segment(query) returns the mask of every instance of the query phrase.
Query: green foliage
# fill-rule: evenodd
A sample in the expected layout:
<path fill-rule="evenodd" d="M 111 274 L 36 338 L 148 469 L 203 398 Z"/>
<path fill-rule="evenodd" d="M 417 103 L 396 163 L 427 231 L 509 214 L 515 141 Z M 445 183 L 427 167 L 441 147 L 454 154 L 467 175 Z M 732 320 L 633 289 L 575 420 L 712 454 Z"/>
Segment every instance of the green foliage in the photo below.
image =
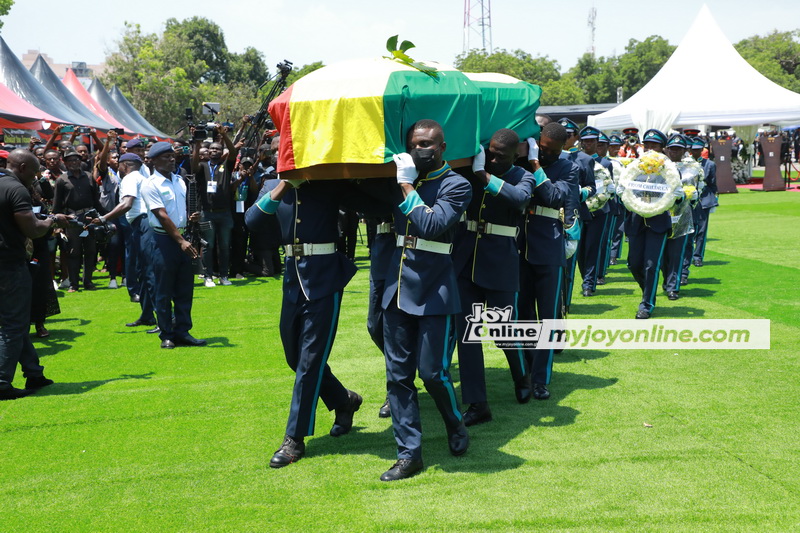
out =
<path fill-rule="evenodd" d="M 454 67 L 465 72 L 494 72 L 506 74 L 527 82 L 542 86 L 550 81 L 561 79 L 559 63 L 545 56 L 534 57 L 520 49 L 511 52 L 501 49 L 497 49 L 491 54 L 481 49 L 474 49 L 456 56 Z"/>
<path fill-rule="evenodd" d="M 405 53 L 416 46 L 411 42 L 404 40 L 398 48 L 397 43 L 399 35 L 391 36 L 387 41 L 387 49 L 392 55 L 391 57 L 383 56 L 387 59 L 394 59 L 414 68 L 434 78 L 438 77 L 436 69 L 421 62 L 416 61 Z"/>
<path fill-rule="evenodd" d="M 587 103 L 585 94 L 577 84 L 575 79 L 572 75 L 568 74 L 559 79 L 549 81 L 542 86 L 541 105 L 547 106 L 560 105 L 581 105 Z"/>
<path fill-rule="evenodd" d="M 585 103 L 590 104 L 615 102 L 617 88 L 622 84 L 618 70 L 618 61 L 616 57 L 607 58 L 603 57 L 596 58 L 587 52 L 579 59 L 577 63 L 569 72 L 585 97 Z"/>
<path fill-rule="evenodd" d="M 0 0 L 0 17 L 7 15 L 14 3 L 14 0 Z M 4 21 L 0 20 L 0 29 L 1 29 Z"/>
<path fill-rule="evenodd" d="M 765 36 L 753 36 L 737 43 L 734 48 L 757 70 L 772 81 L 794 92 L 800 92 L 800 29 L 795 31 L 779 32 L 775 31 Z"/>
<path fill-rule="evenodd" d="M 165 35 L 174 35 L 189 46 L 194 58 L 205 62 L 207 69 L 197 81 L 205 81 L 216 83 L 227 81 L 228 75 L 229 54 L 222 30 L 217 24 L 205 18 L 196 16 L 179 22 L 175 18 L 171 18 L 166 21 Z"/>
<path fill-rule="evenodd" d="M 667 61 L 674 51 L 676 47 L 660 36 L 651 36 L 641 42 L 631 38 L 625 52 L 617 60 L 618 70 L 618 80 L 623 89 L 626 98 L 630 97 L 650 81 Z"/>

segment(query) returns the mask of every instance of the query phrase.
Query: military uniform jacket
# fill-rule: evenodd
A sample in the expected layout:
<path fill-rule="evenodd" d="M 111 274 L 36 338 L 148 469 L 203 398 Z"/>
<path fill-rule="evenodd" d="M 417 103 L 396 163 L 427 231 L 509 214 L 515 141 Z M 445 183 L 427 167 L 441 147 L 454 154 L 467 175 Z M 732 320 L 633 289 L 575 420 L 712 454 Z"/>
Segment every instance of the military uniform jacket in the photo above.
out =
<path fill-rule="evenodd" d="M 419 316 L 456 314 L 461 310 L 454 267 L 451 255 L 397 247 L 391 261 L 382 302 L 384 309 L 389 307 L 393 297 L 399 309 L 409 314 Z M 409 195 L 403 202 L 394 208 L 394 225 L 396 233 L 401 236 L 414 236 L 422 239 L 452 244 L 458 222 L 470 202 L 472 190 L 468 180 L 453 172 L 446 163 L 441 169 L 429 173 L 415 183 L 416 194 Z"/>
<path fill-rule="evenodd" d="M 515 237 L 482 233 L 471 231 L 460 231 L 454 245 L 453 261 L 457 275 L 465 275 L 478 286 L 491 290 L 517 292 L 519 288 L 519 272 L 518 249 Z M 475 178 L 469 180 L 472 187 L 472 199 L 467 209 L 467 220 L 475 221 L 480 225 L 488 223 L 517 228 L 530 199 L 535 182 L 532 174 L 520 167 L 514 166 L 500 178 L 492 177 L 493 182 L 487 188 Z"/>
<path fill-rule="evenodd" d="M 579 179 L 579 189 L 587 188 L 589 191 L 587 198 L 596 194 L 596 187 L 594 169 L 595 161 L 593 157 L 583 152 L 577 150 L 573 150 L 568 152 L 562 152 L 561 158 L 565 158 L 576 164 L 580 168 Z M 587 206 L 579 200 L 579 218 L 582 220 L 591 220 L 592 216 Z"/>
<path fill-rule="evenodd" d="M 520 246 L 523 257 L 528 263 L 536 265 L 555 265 L 566 266 L 564 235 L 564 225 L 561 219 L 527 213 L 524 218 L 520 238 Z M 529 208 L 539 206 L 555 209 L 565 208 L 565 212 L 571 205 L 573 209 L 577 206 L 576 191 L 579 187 L 578 183 L 579 167 L 563 157 L 543 169 L 548 179 L 535 187 Z"/>
<path fill-rule="evenodd" d="M 388 233 L 376 234 L 373 240 L 370 250 L 370 279 L 378 281 L 385 280 L 387 275 L 396 246 L 396 233 L 392 231 Z M 392 223 L 392 216 L 384 217 L 375 217 L 378 224 L 387 223 Z"/>
<path fill-rule="evenodd" d="M 718 206 L 717 195 L 718 191 L 716 181 L 716 164 L 708 159 L 703 159 L 702 164 L 704 175 L 705 187 L 699 199 L 698 206 L 703 209 L 709 209 Z"/>
<path fill-rule="evenodd" d="M 277 217 L 280 226 L 282 243 L 286 245 L 312 243 L 334 243 L 338 241 L 338 209 L 340 202 L 355 192 L 348 182 L 334 181 L 312 181 L 286 191 L 274 215 L 266 214 L 256 204 L 249 208 L 245 215 L 246 225 L 253 231 L 269 230 L 269 217 Z M 337 251 L 332 254 L 295 256 L 286 254 L 283 288 L 285 296 L 293 302 L 319 299 L 341 291 L 355 274 L 356 266 L 342 253 Z M 259 195 L 259 199 L 277 186 L 279 179 L 266 182 Z"/>

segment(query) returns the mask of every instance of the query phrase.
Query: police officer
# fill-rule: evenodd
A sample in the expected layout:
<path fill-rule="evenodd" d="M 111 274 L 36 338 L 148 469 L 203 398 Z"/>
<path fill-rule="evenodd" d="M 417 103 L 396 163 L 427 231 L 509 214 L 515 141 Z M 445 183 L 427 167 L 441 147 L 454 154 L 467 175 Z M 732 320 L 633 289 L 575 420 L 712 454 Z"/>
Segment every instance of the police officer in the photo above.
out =
<path fill-rule="evenodd" d="M 611 229 L 609 233 L 609 242 L 608 265 L 618 265 L 618 260 L 622 255 L 622 251 L 624 236 L 624 227 L 625 219 L 629 214 L 616 192 L 615 195 L 608 201 L 611 203 L 610 214 L 612 216 Z M 609 151 L 612 155 L 620 153 L 619 152 L 622 141 L 618 135 L 611 135 L 609 138 Z"/>
<path fill-rule="evenodd" d="M 519 136 L 512 129 L 501 129 L 493 134 L 487 152 L 481 147 L 473 163 L 473 174 L 469 180 L 472 187 L 472 198 L 466 213 L 466 227 L 454 244 L 453 261 L 458 280 L 461 309 L 457 319 L 458 354 L 462 400 L 469 406 L 464 415 L 464 424 L 468 426 L 490 421 L 492 417 L 487 398 L 482 343 L 463 343 L 468 323 L 467 318 L 477 303 L 492 308 L 511 308 L 516 319 L 519 287 L 519 252 L 516 244 L 517 228 L 524 209 L 528 205 L 535 182 L 532 174 L 514 164 L 519 143 Z M 505 353 L 514 383 L 516 399 L 520 403 L 528 402 L 531 395 L 530 377 L 522 347 L 500 346 Z"/>
<path fill-rule="evenodd" d="M 583 278 L 582 285 L 582 293 L 584 297 L 590 297 L 595 292 L 598 278 L 602 269 L 602 252 L 607 234 L 608 215 L 610 208 L 607 204 L 597 210 L 588 212 L 588 217 L 584 221 L 582 234 L 577 253 L 577 260 Z M 597 147 L 601 133 L 598 129 L 588 125 L 580 131 L 580 136 L 583 152 L 591 157 L 594 161 L 602 166 L 613 176 L 613 169 L 610 162 L 598 154 Z"/>
<path fill-rule="evenodd" d="M 629 239 L 628 266 L 634 278 L 642 290 L 642 299 L 636 314 L 637 319 L 649 319 L 655 306 L 659 273 L 666 243 L 671 226 L 671 220 L 668 212 L 662 213 L 649 218 L 645 218 L 638 214 L 632 212 L 626 221 L 625 232 Z M 668 139 L 660 130 L 650 129 L 645 132 L 643 139 L 645 152 L 652 150 L 661 153 Z"/>
<path fill-rule="evenodd" d="M 691 239 L 691 234 L 680 231 L 684 225 L 692 228 L 691 216 L 691 208 L 687 201 L 685 205 L 680 200 L 672 210 L 668 211 L 672 218 L 672 226 L 666 246 L 664 257 L 661 268 L 664 279 L 662 288 L 667 292 L 668 300 L 675 300 L 679 299 L 680 282 L 687 242 Z M 683 159 L 687 146 L 685 138 L 680 134 L 674 134 L 668 139 L 665 152 L 672 162 L 678 163 Z"/>
<path fill-rule="evenodd" d="M 314 435 L 316 406 L 320 397 L 329 410 L 335 410 L 335 421 L 330 431 L 331 436 L 338 437 L 350 432 L 355 412 L 359 410 L 364 399 L 356 392 L 346 389 L 331 371 L 328 362 L 337 329 L 343 289 L 356 272 L 356 266 L 340 251 L 336 251 L 338 209 L 341 202 L 351 201 L 357 194 L 351 183 L 339 181 L 314 181 L 270 179 L 264 183 L 257 201 L 245 214 L 245 222 L 252 233 L 272 231 L 272 224 L 277 217 L 286 252 L 286 259 L 280 321 L 280 334 L 287 363 L 296 375 L 284 440 L 269 462 L 271 468 L 280 468 L 300 460 L 305 453 L 305 437 Z"/>
<path fill-rule="evenodd" d="M 558 121 L 567 131 L 568 135 L 561 157 L 569 160 L 577 165 L 580 170 L 579 176 L 578 225 L 566 235 L 568 240 L 579 241 L 583 231 L 583 225 L 593 217 L 585 203 L 586 199 L 596 193 L 596 187 L 594 171 L 594 158 L 580 151 L 577 145 L 580 138 L 580 129 L 571 119 L 563 118 Z M 565 271 L 564 296 L 564 307 L 567 313 L 571 304 L 574 280 L 578 256 L 576 252 L 567 262 Z"/>
<path fill-rule="evenodd" d="M 567 232 L 579 226 L 576 217 L 572 217 L 567 228 L 560 218 L 560 209 L 574 213 L 577 208 L 580 169 L 573 161 L 559 157 L 569 135 L 565 128 L 558 123 L 553 122 L 544 126 L 541 132 L 538 149 L 529 149 L 529 157 L 536 184 L 531 201 L 524 218 L 520 238 L 520 284 L 519 315 L 522 321 L 560 318 L 566 260 L 565 253 L 565 240 Z M 531 369 L 534 399 L 545 400 L 551 396 L 548 387 L 551 379 L 554 349 L 526 350 L 526 362 Z"/>
<path fill-rule="evenodd" d="M 603 238 L 601 242 L 600 253 L 596 285 L 605 285 L 605 276 L 609 263 L 610 250 L 611 240 L 616 228 L 616 222 L 619 210 L 620 203 L 617 201 L 614 180 L 607 188 L 609 198 L 606 204 L 608 208 L 606 224 Z M 614 165 L 608 156 L 611 144 L 610 137 L 600 130 L 597 142 L 597 153 L 600 162 L 610 173 L 612 180 L 617 178 L 616 173 L 620 171 Z"/>
<path fill-rule="evenodd" d="M 171 145 L 166 142 L 156 142 L 149 148 L 148 157 L 152 163 L 154 170 L 150 178 L 145 181 L 140 190 L 148 212 L 148 221 L 153 231 L 152 261 L 155 283 L 155 308 L 162 348 L 171 349 L 179 345 L 188 346 L 202 346 L 206 344 L 206 340 L 196 339 L 188 333 L 192 327 L 191 313 L 194 283 L 191 261 L 198 257 L 198 251 L 183 236 L 182 231 L 188 222 L 186 198 L 186 186 L 182 178 L 174 173 L 175 155 Z M 199 219 L 199 214 L 191 213 L 192 219 Z M 173 302 L 175 322 L 173 327 Z"/>
<path fill-rule="evenodd" d="M 692 144 L 691 151 L 692 157 L 702 164 L 704 173 L 704 186 L 698 202 L 693 211 L 695 230 L 693 261 L 694 266 L 702 267 L 707 236 L 709 217 L 712 210 L 718 206 L 718 192 L 716 180 L 716 165 L 713 161 L 702 157 L 702 150 L 708 146 L 702 139 L 696 138 Z"/>
<path fill-rule="evenodd" d="M 384 481 L 393 481 L 413 476 L 423 468 L 422 451 L 422 432 L 415 377 L 418 373 L 443 418 L 447 430 L 450 452 L 457 456 L 466 453 L 469 443 L 469 435 L 463 422 L 449 370 L 455 339 L 454 315 L 461 309 L 451 252 L 456 225 L 469 204 L 471 197 L 471 187 L 466 179 L 452 171 L 443 158 L 446 145 L 442 128 L 436 121 L 426 119 L 417 122 L 408 130 L 407 143 L 408 153 L 396 154 L 397 178 L 403 200 L 394 207 L 394 226 L 398 235 L 397 246 L 392 259 L 383 297 L 387 384 L 394 434 L 398 449 L 398 461 L 379 478 Z"/>

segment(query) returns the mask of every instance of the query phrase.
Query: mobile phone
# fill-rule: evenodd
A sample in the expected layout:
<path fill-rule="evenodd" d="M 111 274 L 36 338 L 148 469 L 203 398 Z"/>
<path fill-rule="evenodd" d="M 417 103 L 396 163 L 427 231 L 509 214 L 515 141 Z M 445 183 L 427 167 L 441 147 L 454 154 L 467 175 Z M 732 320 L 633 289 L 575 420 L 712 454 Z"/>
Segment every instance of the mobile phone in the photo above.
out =
<path fill-rule="evenodd" d="M 74 131 L 75 130 L 75 126 L 73 125 L 66 125 L 61 128 L 61 132 L 64 133 L 70 133 Z"/>
<path fill-rule="evenodd" d="M 119 135 L 123 135 L 124 133 L 124 129 L 122 128 L 112 128 L 112 131 L 116 132 Z"/>

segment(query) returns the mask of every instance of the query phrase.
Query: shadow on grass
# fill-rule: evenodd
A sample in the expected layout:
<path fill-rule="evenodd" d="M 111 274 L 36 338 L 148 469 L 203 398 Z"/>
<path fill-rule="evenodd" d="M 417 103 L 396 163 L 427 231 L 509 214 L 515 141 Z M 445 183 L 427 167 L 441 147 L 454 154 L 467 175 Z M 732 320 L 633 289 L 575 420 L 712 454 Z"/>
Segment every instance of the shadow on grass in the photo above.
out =
<path fill-rule="evenodd" d="M 707 284 L 721 284 L 721 280 L 717 278 L 697 278 L 689 277 L 689 285 L 696 284 L 704 285 Z"/>
<path fill-rule="evenodd" d="M 681 297 L 708 297 L 713 295 L 718 291 L 708 289 L 700 288 L 690 288 L 683 287 L 679 293 Z"/>
<path fill-rule="evenodd" d="M 595 295 L 600 296 L 604 296 L 606 295 L 611 296 L 630 295 L 634 293 L 634 289 L 622 288 L 608 288 L 604 285 L 604 286 L 599 286 Z"/>
<path fill-rule="evenodd" d="M 52 327 L 49 320 L 47 324 L 50 335 L 45 338 L 38 338 L 31 334 L 31 339 L 40 358 L 54 355 L 62 351 L 72 348 L 76 339 L 81 336 L 85 335 L 85 333 L 69 329 L 51 329 Z M 80 322 L 89 322 L 82 320 Z"/>
<path fill-rule="evenodd" d="M 570 308 L 570 314 L 577 314 L 598 315 L 608 311 L 611 311 L 619 308 L 621 306 L 602 303 L 583 303 L 575 297 Z"/>
<path fill-rule="evenodd" d="M 111 382 L 116 381 L 136 379 L 149 379 L 155 373 L 151 371 L 145 374 L 123 374 L 116 378 L 112 378 L 104 380 L 100 380 L 71 383 L 62 383 L 58 382 L 36 392 L 35 396 L 69 395 L 80 394 L 84 393 Z"/>
<path fill-rule="evenodd" d="M 708 261 L 703 261 L 703 266 L 720 266 L 729 264 L 729 261 L 719 260 L 710 260 Z M 694 267 L 697 268 L 703 268 L 701 267 Z"/>
<path fill-rule="evenodd" d="M 206 347 L 212 348 L 229 347 L 236 347 L 237 345 L 231 343 L 227 337 L 203 337 L 207 342 Z"/>
<path fill-rule="evenodd" d="M 684 306 L 657 306 L 652 313 L 652 318 L 688 318 L 701 317 L 705 315 L 705 310 L 701 309 Z"/>

